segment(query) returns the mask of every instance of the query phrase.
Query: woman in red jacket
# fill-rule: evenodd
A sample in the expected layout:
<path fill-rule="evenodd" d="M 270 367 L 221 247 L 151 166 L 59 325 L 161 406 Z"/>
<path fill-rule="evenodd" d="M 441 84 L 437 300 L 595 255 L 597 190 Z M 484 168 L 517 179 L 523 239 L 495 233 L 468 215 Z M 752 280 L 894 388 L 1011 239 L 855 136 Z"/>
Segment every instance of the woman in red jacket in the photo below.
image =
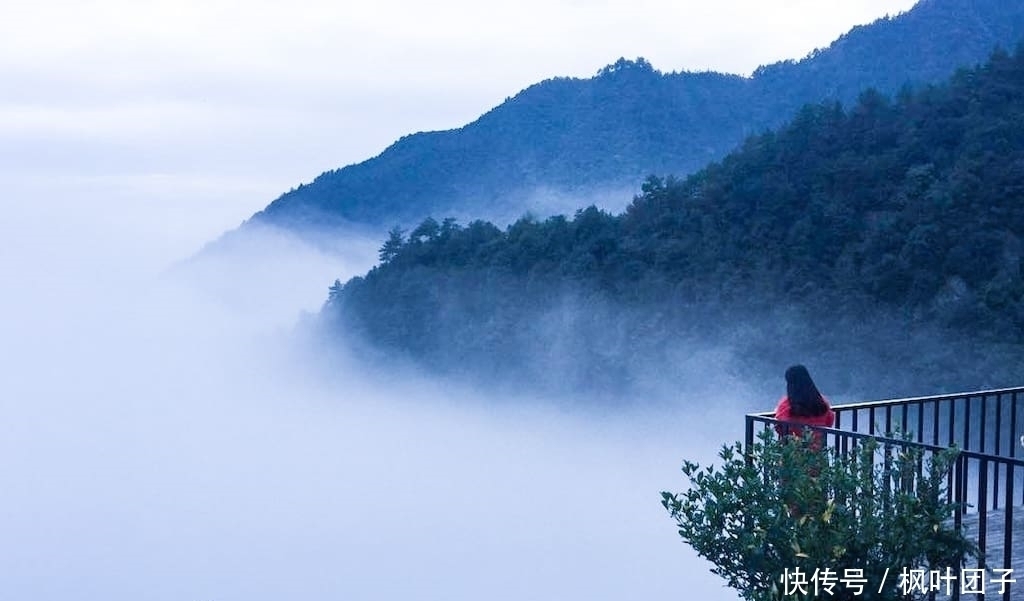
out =
<path fill-rule="evenodd" d="M 781 438 L 787 435 L 802 439 L 805 430 L 801 425 L 832 427 L 836 418 L 827 400 L 818 390 L 804 365 L 794 365 L 787 369 L 785 376 L 787 384 L 787 393 L 779 402 L 775 411 L 775 418 L 780 421 L 775 426 Z M 795 498 L 792 492 L 785 492 L 784 497 L 791 517 L 798 518 L 806 513 L 817 514 L 824 496 L 816 494 L 811 498 L 799 495 Z M 813 429 L 809 449 L 816 451 L 822 448 L 824 440 L 824 433 Z M 819 474 L 819 467 L 812 462 L 806 467 L 806 474 L 814 482 Z M 788 490 L 793 482 L 786 476 L 780 479 L 783 491 Z"/>
<path fill-rule="evenodd" d="M 775 427 L 780 436 L 787 434 L 802 437 L 804 429 L 791 424 L 798 424 L 829 427 L 834 426 L 835 416 L 828 401 L 818 390 L 810 376 L 808 370 L 802 365 L 794 365 L 786 370 L 787 393 L 778 403 L 774 417 L 782 423 L 777 423 Z M 823 432 L 817 430 L 813 432 L 812 448 L 820 450 L 824 437 Z"/>

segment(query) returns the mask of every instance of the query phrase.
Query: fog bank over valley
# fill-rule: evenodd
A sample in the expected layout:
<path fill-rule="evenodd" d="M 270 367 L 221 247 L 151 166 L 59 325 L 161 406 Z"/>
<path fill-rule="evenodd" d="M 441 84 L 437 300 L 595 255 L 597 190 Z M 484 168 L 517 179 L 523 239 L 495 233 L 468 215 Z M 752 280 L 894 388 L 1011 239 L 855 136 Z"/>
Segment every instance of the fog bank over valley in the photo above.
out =
<path fill-rule="evenodd" d="M 7 282 L 0 359 L 6 367 L 0 387 L 0 475 L 7 485 L 1 502 L 0 595 L 6 598 L 135 600 L 384 599 L 636 599 L 664 595 L 710 599 L 735 599 L 679 539 L 659 502 L 659 491 L 681 487 L 681 458 L 710 460 L 720 444 L 740 437 L 746 391 L 723 387 L 721 397 L 681 398 L 677 408 L 584 411 L 544 398 L 502 398 L 398 369 L 370 374 L 337 354 L 325 359 L 293 334 L 301 312 L 317 312 L 332 279 L 360 274 L 374 261 L 378 243 L 356 236 L 347 256 L 330 256 L 279 236 L 258 240 L 264 256 L 233 256 L 228 250 L 204 263 L 181 263 L 199 248 L 196 240 L 222 224 L 215 208 L 188 207 L 192 219 L 174 219 L 183 203 L 160 203 L 112 192 L 77 198 L 69 187 L 64 196 L 42 187 L 23 189 L 0 228 L 0 271 Z"/>
<path fill-rule="evenodd" d="M 832 403 L 1018 385 L 1024 314 L 1024 213 L 1021 208 L 1024 47 L 1011 54 L 1024 31 L 1022 4 L 997 0 L 854 0 L 839 7 L 810 2 L 518 3 L 500 9 L 465 2 L 348 4 L 59 2 L 21 5 L 0 26 L 0 69 L 10 94 L 1 102 L 0 355 L 0 599 L 128 601 L 587 601 L 738 598 L 680 536 L 659 494 L 684 488 L 683 460 L 718 464 L 718 450 L 742 437 L 745 412 L 771 410 L 784 391 L 784 368 L 803 362 Z"/>

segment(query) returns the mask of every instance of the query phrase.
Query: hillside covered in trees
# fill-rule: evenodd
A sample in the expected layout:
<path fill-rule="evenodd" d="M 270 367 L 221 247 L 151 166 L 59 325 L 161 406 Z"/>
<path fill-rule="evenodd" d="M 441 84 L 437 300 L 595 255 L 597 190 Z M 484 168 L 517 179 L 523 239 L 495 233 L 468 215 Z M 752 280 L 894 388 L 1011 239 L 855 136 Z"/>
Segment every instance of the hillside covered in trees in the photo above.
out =
<path fill-rule="evenodd" d="M 745 138 L 786 122 L 803 104 L 835 99 L 847 105 L 869 86 L 891 94 L 907 83 L 939 82 L 950 76 L 957 67 L 980 64 L 997 45 L 1011 49 L 1024 34 L 1024 4 L 1018 0 L 923 0 L 910 12 L 853 29 L 830 45 L 798 61 L 786 61 L 760 68 L 749 77 L 708 72 L 661 73 L 642 59 L 616 62 L 589 79 L 557 78 L 533 85 L 460 129 L 407 135 L 373 159 L 326 173 L 278 198 L 249 221 L 255 224 L 271 224 L 299 231 L 348 223 L 388 227 L 396 223 L 413 224 L 430 215 L 457 215 L 463 218 L 515 219 L 529 209 L 543 213 L 550 198 L 584 196 L 608 189 L 635 190 L 648 174 L 688 174 L 725 155 Z"/>
<path fill-rule="evenodd" d="M 867 90 L 849 110 L 834 102 L 806 106 L 782 129 L 749 138 L 738 151 L 686 179 L 649 179 L 624 213 L 615 216 L 592 207 L 578 211 L 574 218 L 522 219 L 503 230 L 487 222 L 424 221 L 407 235 L 396 228 L 381 250 L 381 264 L 363 277 L 333 286 L 321 317 L 327 330 L 390 354 L 409 357 L 432 368 L 497 381 L 531 381 L 543 386 L 580 386 L 610 393 L 691 374 L 698 356 L 728 362 L 739 372 L 779 374 L 788 362 L 805 361 L 848 389 L 879 396 L 1020 383 L 1024 370 L 1018 355 L 1024 348 L 1024 286 L 1021 279 L 1024 225 L 1024 50 L 995 53 L 986 65 L 957 72 L 949 82 L 890 97 Z"/>

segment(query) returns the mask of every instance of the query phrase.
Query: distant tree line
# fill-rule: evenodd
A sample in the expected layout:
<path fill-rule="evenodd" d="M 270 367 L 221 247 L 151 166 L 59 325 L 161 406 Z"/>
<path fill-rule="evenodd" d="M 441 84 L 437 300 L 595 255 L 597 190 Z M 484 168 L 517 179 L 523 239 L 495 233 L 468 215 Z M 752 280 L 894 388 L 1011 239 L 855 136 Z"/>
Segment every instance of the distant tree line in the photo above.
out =
<path fill-rule="evenodd" d="M 618 381 L 625 359 L 656 342 L 665 328 L 699 337 L 711 335 L 703 319 L 728 320 L 741 315 L 769 316 L 783 306 L 835 337 L 854 340 L 857 332 L 833 332 L 842 319 L 871 319 L 880 312 L 893 317 L 896 328 L 933 326 L 953 335 L 1010 347 L 1024 343 L 1024 284 L 1020 278 L 1024 221 L 1024 52 L 997 51 L 985 65 L 957 72 L 946 84 L 899 92 L 893 99 L 869 89 L 847 110 L 836 102 L 806 106 L 782 129 L 752 137 L 726 158 L 685 179 L 650 177 L 624 213 L 616 216 L 589 206 L 572 217 L 522 218 L 503 230 L 485 221 L 426 220 L 407 233 L 395 228 L 381 249 L 381 263 L 366 275 L 335 286 L 323 312 L 333 327 L 355 331 L 376 345 L 401 351 L 436 365 L 464 365 L 490 355 L 489 370 L 515 367 L 524 340 L 540 341 L 546 334 L 536 323 L 539 310 L 549 317 L 553 300 L 570 295 L 585 314 L 614 313 L 608 322 L 595 318 L 591 326 L 624 329 L 607 356 L 583 343 L 575 350 L 592 369 L 579 377 Z M 888 347 L 877 352 L 913 355 L 913 341 L 877 331 L 867 338 Z M 776 324 L 775 334 L 798 347 L 800 334 Z M 764 351 L 769 330 L 748 336 L 747 344 Z M 919 370 L 939 370 L 940 362 L 918 356 Z M 1017 375 L 1016 368 L 1002 365 L 990 372 Z M 961 361 L 958 373 L 968 379 L 973 371 Z M 573 325 L 590 319 L 571 314 Z"/>

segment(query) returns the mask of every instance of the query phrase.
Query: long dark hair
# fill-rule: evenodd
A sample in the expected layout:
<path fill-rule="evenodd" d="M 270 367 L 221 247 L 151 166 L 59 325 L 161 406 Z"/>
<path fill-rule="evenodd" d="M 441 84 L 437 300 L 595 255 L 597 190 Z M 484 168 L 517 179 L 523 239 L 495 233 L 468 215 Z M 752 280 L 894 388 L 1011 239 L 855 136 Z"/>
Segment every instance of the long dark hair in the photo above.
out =
<path fill-rule="evenodd" d="M 824 414 L 828 408 L 824 399 L 811 378 L 807 369 L 802 365 L 795 365 L 788 368 L 785 373 L 785 377 L 787 384 L 787 394 L 790 404 L 790 411 L 793 416 L 818 416 Z"/>

